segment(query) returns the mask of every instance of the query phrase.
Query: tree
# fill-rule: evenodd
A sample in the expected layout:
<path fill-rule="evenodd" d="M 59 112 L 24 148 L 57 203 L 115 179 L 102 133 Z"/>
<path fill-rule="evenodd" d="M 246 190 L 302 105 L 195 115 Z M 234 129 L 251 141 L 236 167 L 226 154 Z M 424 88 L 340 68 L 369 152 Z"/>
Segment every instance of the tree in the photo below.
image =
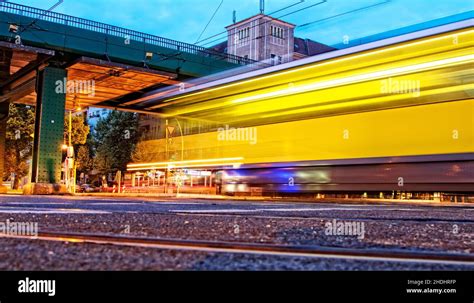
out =
<path fill-rule="evenodd" d="M 99 120 L 94 130 L 94 137 L 96 154 L 95 163 L 95 168 L 105 173 L 120 171 L 125 171 L 127 165 L 131 160 L 132 154 L 138 141 L 138 114 L 116 111 L 112 111 L 108 116 Z"/>
<path fill-rule="evenodd" d="M 132 161 L 136 163 L 144 163 L 156 161 L 167 161 L 164 159 L 160 159 L 160 155 L 164 154 L 164 150 L 161 150 L 155 143 L 148 141 L 142 141 L 138 142 L 132 155 Z"/>
<path fill-rule="evenodd" d="M 78 115 L 72 115 L 72 145 L 75 147 L 86 144 L 87 139 L 90 132 L 90 127 L 88 126 L 83 114 L 82 113 Z M 67 139 L 69 135 L 69 118 L 67 114 L 64 123 L 64 135 Z"/>
<path fill-rule="evenodd" d="M 76 153 L 76 167 L 79 175 L 82 172 L 86 173 L 87 172 L 93 169 L 93 157 L 92 157 L 90 148 L 87 144 L 85 145 L 81 145 L 77 148 Z"/>
<path fill-rule="evenodd" d="M 7 121 L 5 161 L 5 172 L 11 174 L 15 174 L 13 189 L 18 189 L 20 179 L 28 175 L 29 171 L 29 166 L 33 151 L 33 140 L 35 124 L 35 112 L 33 108 L 29 106 L 11 103 L 9 109 L 9 118 Z"/>

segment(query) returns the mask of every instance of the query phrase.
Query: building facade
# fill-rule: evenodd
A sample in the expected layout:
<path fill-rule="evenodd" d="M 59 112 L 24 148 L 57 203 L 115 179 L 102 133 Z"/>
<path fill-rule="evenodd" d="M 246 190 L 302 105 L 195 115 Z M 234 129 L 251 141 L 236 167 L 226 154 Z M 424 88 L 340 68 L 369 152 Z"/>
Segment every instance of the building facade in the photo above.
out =
<path fill-rule="evenodd" d="M 308 39 L 300 38 L 294 36 L 295 25 L 273 17 L 263 14 L 259 14 L 226 27 L 227 33 L 227 40 L 212 47 L 213 50 L 251 59 L 256 61 L 268 63 L 274 65 L 280 64 L 327 52 L 334 50 L 334 48 L 318 42 Z"/>
<path fill-rule="evenodd" d="M 293 57 L 294 47 L 294 31 L 295 25 L 289 23 L 263 14 L 259 14 L 226 27 L 228 37 L 227 42 L 227 52 L 234 55 L 251 59 L 257 61 L 266 61 L 271 60 L 277 63 L 282 63 L 291 61 Z"/>

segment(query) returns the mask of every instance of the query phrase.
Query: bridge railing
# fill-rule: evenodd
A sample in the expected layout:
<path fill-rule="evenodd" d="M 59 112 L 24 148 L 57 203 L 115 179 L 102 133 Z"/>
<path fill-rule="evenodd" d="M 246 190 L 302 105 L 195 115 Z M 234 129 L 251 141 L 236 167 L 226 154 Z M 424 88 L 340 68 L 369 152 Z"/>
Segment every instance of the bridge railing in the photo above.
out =
<path fill-rule="evenodd" d="M 142 42 L 175 50 L 182 52 L 215 58 L 220 60 L 224 60 L 235 64 L 244 65 L 258 63 L 258 62 L 250 59 L 237 56 L 230 54 L 222 53 L 199 46 L 161 37 L 132 30 L 99 22 L 50 11 L 36 8 L 14 3 L 6 2 L 0 2 L 0 12 L 4 12 L 32 18 L 36 20 L 41 20 L 92 31 L 102 33 L 107 35 L 119 37 Z"/>

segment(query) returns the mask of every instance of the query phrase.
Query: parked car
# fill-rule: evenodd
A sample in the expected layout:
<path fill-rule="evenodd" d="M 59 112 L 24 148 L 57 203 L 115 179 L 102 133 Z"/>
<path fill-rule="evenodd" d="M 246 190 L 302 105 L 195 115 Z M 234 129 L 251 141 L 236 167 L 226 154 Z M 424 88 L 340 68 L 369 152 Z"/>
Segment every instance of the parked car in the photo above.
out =
<path fill-rule="evenodd" d="M 82 193 L 86 193 L 99 192 L 100 190 L 101 189 L 93 186 L 94 185 L 86 184 L 82 184 L 80 187 L 80 192 Z"/>

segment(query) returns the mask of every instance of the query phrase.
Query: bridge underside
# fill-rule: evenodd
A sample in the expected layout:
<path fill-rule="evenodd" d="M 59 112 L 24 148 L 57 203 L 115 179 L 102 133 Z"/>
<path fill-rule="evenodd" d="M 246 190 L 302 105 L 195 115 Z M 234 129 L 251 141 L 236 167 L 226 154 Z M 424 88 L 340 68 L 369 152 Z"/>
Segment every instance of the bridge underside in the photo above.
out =
<path fill-rule="evenodd" d="M 127 105 L 131 101 L 150 91 L 166 86 L 178 84 L 177 74 L 122 64 L 93 58 L 81 57 L 65 62 L 54 51 L 33 47 L 24 46 L 6 42 L 0 42 L 0 176 L 3 176 L 5 149 L 6 123 L 8 116 L 8 104 L 13 103 L 20 103 L 36 107 L 36 115 L 35 136 L 32 175 L 32 183 L 38 183 L 55 184 L 60 182 L 62 154 L 64 116 L 66 111 L 76 111 L 89 107 L 97 107 L 135 111 L 133 104 Z M 4 187 L 0 191 L 6 191 Z"/>
<path fill-rule="evenodd" d="M 133 107 L 128 107 L 124 104 L 149 91 L 165 86 L 178 84 L 177 75 L 172 73 L 148 69 L 85 57 L 80 57 L 65 64 L 55 60 L 55 52 L 37 48 L 17 45 L 0 41 L 0 55 L 2 59 L 0 69 L 0 102 L 10 102 L 26 104 L 33 106 L 37 104 L 36 87 L 37 77 L 40 71 L 49 65 L 57 66 L 67 71 L 67 83 L 62 78 L 58 86 L 65 85 L 64 93 L 66 94 L 66 110 L 74 110 L 79 106 L 83 108 L 93 106 L 109 108 L 125 107 L 124 109 L 133 110 Z"/>

